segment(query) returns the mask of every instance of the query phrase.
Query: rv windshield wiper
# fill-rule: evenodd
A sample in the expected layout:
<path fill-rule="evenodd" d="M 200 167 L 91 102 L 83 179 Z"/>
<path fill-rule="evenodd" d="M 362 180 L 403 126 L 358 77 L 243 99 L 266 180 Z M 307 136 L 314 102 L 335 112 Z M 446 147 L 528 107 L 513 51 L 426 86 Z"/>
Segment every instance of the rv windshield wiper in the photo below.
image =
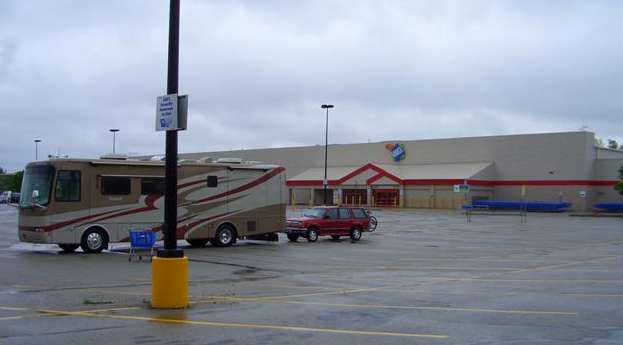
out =
<path fill-rule="evenodd" d="M 47 207 L 42 205 L 38 203 L 31 203 L 29 204 L 18 204 L 17 208 L 26 209 L 35 208 L 35 207 L 43 209 L 47 209 Z"/>

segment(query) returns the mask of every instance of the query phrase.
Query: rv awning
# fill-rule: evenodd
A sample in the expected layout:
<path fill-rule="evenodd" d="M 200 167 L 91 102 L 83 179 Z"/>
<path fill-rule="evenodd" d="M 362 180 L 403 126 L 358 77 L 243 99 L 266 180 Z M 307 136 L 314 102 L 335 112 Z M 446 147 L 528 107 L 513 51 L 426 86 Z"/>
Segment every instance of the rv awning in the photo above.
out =
<path fill-rule="evenodd" d="M 416 185 L 421 184 L 459 184 L 473 179 L 476 185 L 478 180 L 489 180 L 494 178 L 493 162 L 479 162 L 477 163 L 420 164 L 416 165 L 401 165 L 377 164 L 369 163 L 360 167 L 330 167 L 326 170 L 330 185 L 358 185 L 391 184 Z M 324 168 L 311 168 L 289 179 L 288 186 L 314 186 L 321 185 L 324 177 Z"/>

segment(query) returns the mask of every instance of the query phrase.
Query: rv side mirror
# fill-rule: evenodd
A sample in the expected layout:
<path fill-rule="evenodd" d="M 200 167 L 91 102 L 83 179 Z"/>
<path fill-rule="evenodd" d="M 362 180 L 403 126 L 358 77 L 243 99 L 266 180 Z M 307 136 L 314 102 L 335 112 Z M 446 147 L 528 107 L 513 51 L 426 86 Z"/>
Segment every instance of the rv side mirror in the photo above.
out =
<path fill-rule="evenodd" d="M 39 201 L 39 191 L 37 190 L 33 190 L 32 193 L 32 202 L 34 203 L 38 203 Z"/>
<path fill-rule="evenodd" d="M 207 179 L 207 187 L 212 188 L 216 188 L 218 185 L 218 180 L 217 176 L 208 176 Z"/>

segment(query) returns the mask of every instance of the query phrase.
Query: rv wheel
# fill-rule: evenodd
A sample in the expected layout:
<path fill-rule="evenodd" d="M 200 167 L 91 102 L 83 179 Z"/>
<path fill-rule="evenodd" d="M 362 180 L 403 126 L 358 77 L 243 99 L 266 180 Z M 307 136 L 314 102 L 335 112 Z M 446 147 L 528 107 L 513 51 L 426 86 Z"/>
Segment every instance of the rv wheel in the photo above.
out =
<path fill-rule="evenodd" d="M 108 246 L 108 238 L 104 230 L 97 228 L 91 228 L 83 233 L 81 242 L 80 246 L 85 253 L 99 253 Z"/>
<path fill-rule="evenodd" d="M 211 240 L 211 242 L 214 246 L 221 247 L 226 247 L 230 246 L 234 243 L 236 234 L 235 230 L 232 226 L 225 224 L 220 227 L 217 231 L 214 239 Z"/>
<path fill-rule="evenodd" d="M 59 247 L 66 253 L 73 253 L 79 246 L 79 244 L 58 244 Z"/>
<path fill-rule="evenodd" d="M 298 240 L 299 236 L 298 234 L 287 234 L 287 237 L 290 241 L 295 242 Z"/>
<path fill-rule="evenodd" d="M 193 247 L 205 247 L 208 241 L 208 239 L 187 239 L 186 241 Z"/>

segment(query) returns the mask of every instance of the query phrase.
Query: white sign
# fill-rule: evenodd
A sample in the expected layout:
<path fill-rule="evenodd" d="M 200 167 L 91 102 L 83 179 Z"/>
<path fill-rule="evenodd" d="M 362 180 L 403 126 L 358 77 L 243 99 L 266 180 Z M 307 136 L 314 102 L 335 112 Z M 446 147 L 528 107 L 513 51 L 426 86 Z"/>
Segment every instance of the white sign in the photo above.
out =
<path fill-rule="evenodd" d="M 456 193 L 468 193 L 470 190 L 470 186 L 467 184 L 455 184 L 457 185 L 453 185 L 453 191 Z"/>
<path fill-rule="evenodd" d="M 178 98 L 177 94 L 171 94 L 158 97 L 157 100 L 156 127 L 156 131 L 161 131 L 178 130 Z"/>

